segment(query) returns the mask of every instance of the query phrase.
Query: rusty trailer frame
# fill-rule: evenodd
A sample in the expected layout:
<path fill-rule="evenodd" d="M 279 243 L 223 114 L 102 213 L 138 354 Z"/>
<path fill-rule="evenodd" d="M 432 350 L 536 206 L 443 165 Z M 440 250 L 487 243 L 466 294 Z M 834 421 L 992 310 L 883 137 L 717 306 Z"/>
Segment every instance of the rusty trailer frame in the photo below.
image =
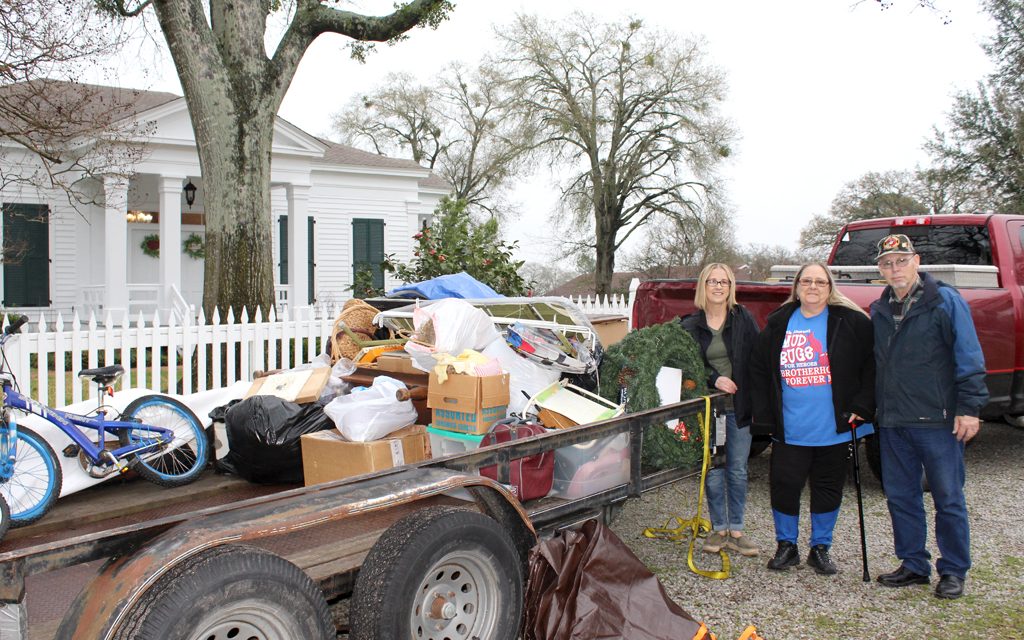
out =
<path fill-rule="evenodd" d="M 522 553 L 532 547 L 537 537 L 595 516 L 607 518 L 627 498 L 695 474 L 700 466 L 644 473 L 640 465 L 645 427 L 704 411 L 705 401 L 697 399 L 514 441 L 379 472 L 170 516 L 0 554 L 0 639 L 26 640 L 25 578 L 97 560 L 107 560 L 97 577 L 86 587 L 65 616 L 56 636 L 60 639 L 86 638 L 93 640 L 112 637 L 123 617 L 157 579 L 183 560 L 218 545 L 276 539 L 330 523 L 368 514 L 379 514 L 456 494 L 468 495 L 478 510 L 494 518 L 508 530 Z M 511 460 L 625 433 L 630 437 L 630 476 L 627 483 L 575 499 L 544 498 L 520 504 L 507 487 Z M 361 556 L 356 552 L 348 565 L 343 564 L 315 578 L 329 600 L 351 594 Z M 497 464 L 497 482 L 476 474 L 478 468 Z M 712 395 L 714 411 L 721 411 L 722 394 Z"/>

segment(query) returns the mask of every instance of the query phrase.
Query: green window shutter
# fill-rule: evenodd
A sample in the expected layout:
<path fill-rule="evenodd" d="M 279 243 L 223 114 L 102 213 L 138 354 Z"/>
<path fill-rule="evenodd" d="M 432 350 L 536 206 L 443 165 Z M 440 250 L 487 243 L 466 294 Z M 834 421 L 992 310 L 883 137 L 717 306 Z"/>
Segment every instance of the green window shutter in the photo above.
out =
<path fill-rule="evenodd" d="M 311 216 L 308 217 L 307 238 L 308 292 L 308 299 L 311 304 L 315 301 L 315 290 L 314 281 L 315 272 L 314 249 L 315 244 L 314 241 L 315 219 Z"/>
<path fill-rule="evenodd" d="M 279 265 L 280 271 L 279 276 L 279 283 L 282 285 L 288 285 L 288 232 L 287 228 L 288 220 L 288 215 L 281 215 L 279 219 Z"/>
<path fill-rule="evenodd" d="M 3 208 L 4 292 L 3 306 L 48 307 L 50 303 L 49 278 L 49 207 L 45 205 L 12 203 L 4 203 Z"/>
<path fill-rule="evenodd" d="M 373 275 L 373 285 L 378 288 L 384 288 L 384 276 L 381 263 L 384 259 L 384 221 L 377 219 L 353 219 L 353 279 L 359 271 L 369 269 Z"/>

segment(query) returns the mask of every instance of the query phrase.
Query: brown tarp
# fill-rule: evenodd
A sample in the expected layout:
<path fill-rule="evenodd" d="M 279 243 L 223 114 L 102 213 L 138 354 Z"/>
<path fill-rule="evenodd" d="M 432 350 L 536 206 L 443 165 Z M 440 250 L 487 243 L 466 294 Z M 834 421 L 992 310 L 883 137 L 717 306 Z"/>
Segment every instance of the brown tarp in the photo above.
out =
<path fill-rule="evenodd" d="M 530 553 L 526 604 L 524 638 L 528 640 L 595 640 L 627 637 L 631 640 L 687 640 L 710 637 L 705 628 L 668 597 L 663 587 L 654 575 L 612 531 L 596 520 L 589 520 L 578 530 L 565 531 L 537 545 Z"/>

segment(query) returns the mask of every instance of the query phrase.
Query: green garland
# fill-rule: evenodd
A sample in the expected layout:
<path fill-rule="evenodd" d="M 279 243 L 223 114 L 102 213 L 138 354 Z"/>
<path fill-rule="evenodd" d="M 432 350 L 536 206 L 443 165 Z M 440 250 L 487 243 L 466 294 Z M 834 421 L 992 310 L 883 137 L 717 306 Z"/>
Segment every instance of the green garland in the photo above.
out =
<path fill-rule="evenodd" d="M 609 348 L 605 353 L 600 366 L 600 395 L 618 403 L 624 391 L 626 396 L 626 413 L 634 413 L 659 406 L 661 402 L 654 382 L 661 367 L 681 368 L 683 375 L 682 400 L 693 399 L 707 394 L 706 375 L 699 346 L 677 320 L 629 332 L 623 340 Z M 700 428 L 703 411 L 684 417 L 674 432 L 662 424 L 651 425 L 645 430 L 642 463 L 645 467 L 661 469 L 694 464 L 701 460 L 703 452 Z"/>

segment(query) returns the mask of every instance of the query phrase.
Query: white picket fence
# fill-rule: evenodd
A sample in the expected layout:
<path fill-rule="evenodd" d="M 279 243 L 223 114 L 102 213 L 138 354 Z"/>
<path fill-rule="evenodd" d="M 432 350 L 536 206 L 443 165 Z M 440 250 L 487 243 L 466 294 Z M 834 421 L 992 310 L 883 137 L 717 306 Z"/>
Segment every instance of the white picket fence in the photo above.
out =
<path fill-rule="evenodd" d="M 323 342 L 341 309 L 340 303 L 302 309 L 292 318 L 287 307 L 280 314 L 274 309 L 265 319 L 259 311 L 251 319 L 245 310 L 237 317 L 230 311 L 224 319 L 216 312 L 208 324 L 201 311 L 196 323 L 182 323 L 173 316 L 162 318 L 156 312 L 146 319 L 141 313 L 133 320 L 126 319 L 117 327 L 109 316 L 102 323 L 92 314 L 84 321 L 76 314 L 66 321 L 60 314 L 49 324 L 42 315 L 33 319 L 5 348 L 9 367 L 17 378 L 21 392 L 41 402 L 59 406 L 95 397 L 96 389 L 76 378 L 79 370 L 120 363 L 125 369 L 118 388 L 148 388 L 162 392 L 187 394 L 228 385 L 242 379 L 250 379 L 253 371 L 291 367 L 311 360 L 324 351 Z M 628 296 L 587 296 L 572 300 L 588 314 L 622 314 L 630 318 L 635 285 Z"/>
<path fill-rule="evenodd" d="M 116 327 L 109 317 L 101 325 L 93 314 L 84 322 L 76 315 L 66 321 L 60 316 L 49 326 L 42 318 L 22 328 L 22 333 L 7 343 L 5 350 L 10 368 L 17 378 L 21 392 L 42 402 L 58 406 L 95 397 L 96 388 L 78 381 L 77 372 L 83 369 L 120 363 L 125 369 L 118 388 L 145 387 L 163 392 L 188 394 L 229 385 L 241 379 L 250 379 L 253 371 L 289 367 L 311 360 L 323 351 L 322 338 L 328 335 L 341 307 L 310 310 L 291 319 L 286 309 L 279 318 L 274 310 L 265 319 L 259 311 L 251 319 L 245 311 L 237 317 L 230 311 L 224 319 L 216 312 L 208 324 L 202 313 L 197 323 L 177 324 L 173 317 L 162 319 L 155 313 L 146 320 L 140 313 L 135 321 L 126 320 Z"/>

